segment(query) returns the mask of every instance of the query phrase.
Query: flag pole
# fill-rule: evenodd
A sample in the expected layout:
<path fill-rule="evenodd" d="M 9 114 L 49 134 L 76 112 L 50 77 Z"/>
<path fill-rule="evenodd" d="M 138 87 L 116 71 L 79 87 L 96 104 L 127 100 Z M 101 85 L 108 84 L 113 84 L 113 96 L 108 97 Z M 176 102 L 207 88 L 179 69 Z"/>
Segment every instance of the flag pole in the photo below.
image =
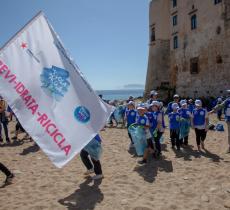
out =
<path fill-rule="evenodd" d="M 2 50 L 3 51 L 5 47 L 7 47 L 10 43 L 14 41 L 16 37 L 24 31 L 25 31 L 26 28 L 35 20 L 43 14 L 43 13 L 44 12 L 40 11 L 30 20 L 17 32 L 0 48 L 0 54 Z"/>

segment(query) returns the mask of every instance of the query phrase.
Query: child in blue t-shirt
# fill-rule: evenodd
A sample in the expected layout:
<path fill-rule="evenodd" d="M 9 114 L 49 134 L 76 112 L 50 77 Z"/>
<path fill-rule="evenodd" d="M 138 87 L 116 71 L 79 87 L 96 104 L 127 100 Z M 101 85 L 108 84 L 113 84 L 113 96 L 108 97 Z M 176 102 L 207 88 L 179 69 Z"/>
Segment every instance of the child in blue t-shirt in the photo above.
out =
<path fill-rule="evenodd" d="M 178 151 L 179 149 L 180 151 L 180 141 L 179 137 L 180 127 L 180 114 L 178 112 L 179 107 L 177 103 L 173 103 L 172 106 L 172 112 L 168 114 L 169 119 L 170 135 L 172 147 L 172 149 L 174 149 L 176 145 Z"/>
<path fill-rule="evenodd" d="M 195 103 L 196 108 L 193 110 L 192 117 L 192 128 L 194 128 L 195 129 L 196 139 L 197 146 L 199 151 L 202 149 L 206 149 L 204 147 L 204 142 L 206 138 L 206 136 L 208 129 L 209 118 L 208 117 L 208 113 L 206 109 L 202 108 L 202 104 L 201 100 L 196 100 Z M 201 148 L 200 147 L 201 144 Z"/>
<path fill-rule="evenodd" d="M 131 135 L 128 129 L 130 125 L 134 124 L 136 121 L 137 111 L 135 109 L 135 103 L 133 101 L 129 101 L 127 105 L 127 108 L 125 112 L 125 121 L 127 124 L 128 135 L 130 139 L 131 142 L 130 147 L 132 147 L 134 143 L 133 142 Z"/>
<path fill-rule="evenodd" d="M 195 105 L 193 103 L 193 99 L 189 99 L 188 102 L 188 108 L 191 114 L 192 114 L 193 110 L 195 109 Z"/>
<path fill-rule="evenodd" d="M 140 105 L 137 109 L 138 114 L 137 115 L 136 120 L 136 124 L 145 128 L 145 132 L 147 144 L 147 148 L 144 153 L 143 158 L 141 161 L 139 161 L 140 164 L 144 164 L 147 163 L 147 158 L 149 151 L 149 150 L 153 151 L 154 147 L 153 148 L 152 136 L 151 136 L 149 128 L 150 128 L 150 123 L 148 118 L 146 114 L 147 113 L 147 109 L 145 107 L 141 106 Z"/>
<path fill-rule="evenodd" d="M 182 100 L 180 101 L 181 107 L 178 111 L 178 112 L 180 115 L 180 144 L 183 145 L 187 146 L 188 144 L 188 137 L 190 129 L 190 125 L 191 115 L 190 111 L 187 106 L 187 102 L 186 100 Z"/>

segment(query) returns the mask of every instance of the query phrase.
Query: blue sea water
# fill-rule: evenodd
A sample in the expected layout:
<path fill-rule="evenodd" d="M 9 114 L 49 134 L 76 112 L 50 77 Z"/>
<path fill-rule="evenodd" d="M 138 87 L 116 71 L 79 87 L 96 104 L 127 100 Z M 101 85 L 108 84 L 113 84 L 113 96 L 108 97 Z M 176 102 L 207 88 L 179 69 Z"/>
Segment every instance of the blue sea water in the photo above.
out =
<path fill-rule="evenodd" d="M 130 97 L 128 96 L 133 96 L 134 98 L 141 97 L 143 96 L 144 90 L 142 89 L 123 89 L 119 90 L 98 90 L 96 91 L 98 95 L 102 93 L 103 99 L 108 100 L 126 100 Z"/>

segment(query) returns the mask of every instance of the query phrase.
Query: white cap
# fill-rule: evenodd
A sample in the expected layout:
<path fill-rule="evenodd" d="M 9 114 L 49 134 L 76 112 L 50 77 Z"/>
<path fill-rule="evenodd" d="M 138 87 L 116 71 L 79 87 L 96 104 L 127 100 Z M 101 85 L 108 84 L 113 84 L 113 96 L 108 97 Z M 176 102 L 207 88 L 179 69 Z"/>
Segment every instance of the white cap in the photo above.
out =
<path fill-rule="evenodd" d="M 173 111 L 174 109 L 178 109 L 179 107 L 180 106 L 176 103 L 173 103 L 172 106 Z"/>
<path fill-rule="evenodd" d="M 150 95 L 154 95 L 154 96 L 158 95 L 157 91 L 153 90 L 150 92 Z"/>
<path fill-rule="evenodd" d="M 176 94 L 172 97 L 175 98 L 179 98 L 179 96 L 180 95 Z"/>
<path fill-rule="evenodd" d="M 181 106 L 187 105 L 187 100 L 185 99 L 183 100 L 181 100 L 180 103 Z"/>
<path fill-rule="evenodd" d="M 226 90 L 229 95 L 230 93 L 230 89 L 229 89 L 227 90 Z"/>
<path fill-rule="evenodd" d="M 161 104 L 157 101 L 152 101 L 151 105 L 149 106 L 155 106 L 159 107 L 160 105 Z"/>
<path fill-rule="evenodd" d="M 198 99 L 196 100 L 195 101 L 195 105 L 198 106 L 202 106 L 202 101 Z"/>
<path fill-rule="evenodd" d="M 135 106 L 135 102 L 133 101 L 129 101 L 127 105 L 131 105 Z"/>
<path fill-rule="evenodd" d="M 136 108 L 138 109 L 136 110 L 146 110 L 145 107 L 140 106 Z"/>

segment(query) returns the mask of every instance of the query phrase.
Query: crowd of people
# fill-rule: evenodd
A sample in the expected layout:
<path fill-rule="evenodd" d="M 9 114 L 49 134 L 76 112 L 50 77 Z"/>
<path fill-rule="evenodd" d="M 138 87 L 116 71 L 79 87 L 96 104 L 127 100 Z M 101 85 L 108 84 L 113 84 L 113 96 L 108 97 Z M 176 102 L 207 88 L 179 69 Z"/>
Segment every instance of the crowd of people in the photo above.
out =
<path fill-rule="evenodd" d="M 142 160 L 138 161 L 139 164 L 146 164 L 149 155 L 153 155 L 154 158 L 159 158 L 162 154 L 162 141 L 165 129 L 167 128 L 165 121 L 166 115 L 168 118 L 168 127 L 170 131 L 170 136 L 171 146 L 173 150 L 181 151 L 181 147 L 187 147 L 189 143 L 189 136 L 190 128 L 195 129 L 197 150 L 200 151 L 205 149 L 205 141 L 207 132 L 210 128 L 209 119 L 209 115 L 216 112 L 219 120 L 220 120 L 223 112 L 224 112 L 228 130 L 228 148 L 227 152 L 230 153 L 230 90 L 227 90 L 227 95 L 226 99 L 218 99 L 217 102 L 210 112 L 207 107 L 203 107 L 203 102 L 199 99 L 188 99 L 190 100 L 182 99 L 181 100 L 179 95 L 175 94 L 172 102 L 168 103 L 165 110 L 164 105 L 158 98 L 158 94 L 154 89 L 150 94 L 150 98 L 144 103 L 139 103 L 137 104 L 132 96 L 123 104 L 117 105 L 116 102 L 109 103 L 117 108 L 111 115 L 108 121 L 109 128 L 114 124 L 117 126 L 121 125 L 127 128 L 128 134 L 130 141 L 130 148 L 135 148 L 137 155 L 142 157 Z M 102 168 L 101 166 L 100 159 L 102 151 L 101 138 L 98 134 L 84 147 L 80 153 L 81 159 L 87 170 L 84 174 L 87 176 L 95 172 L 94 180 L 103 178 Z M 2 126 L 4 129 L 5 143 L 10 144 L 11 142 L 8 131 L 8 122 L 14 117 L 16 120 L 15 135 L 12 139 L 17 141 L 19 132 L 25 132 L 28 138 L 28 135 L 22 126 L 1 96 L 0 98 L 0 144 L 4 144 L 2 136 Z M 0 162 L 0 169 L 6 176 L 5 184 L 9 184 L 14 176 L 14 174 L 4 165 Z"/>
<path fill-rule="evenodd" d="M 172 101 L 168 103 L 165 110 L 162 102 L 158 98 L 158 93 L 154 89 L 150 94 L 150 98 L 144 103 L 136 103 L 131 96 L 125 103 L 127 105 L 118 105 L 108 122 L 110 126 L 114 123 L 117 127 L 120 124 L 127 127 L 130 140 L 130 147 L 135 147 L 136 151 L 140 149 L 140 145 L 142 144 L 142 148 L 145 148 L 142 155 L 143 159 L 138 163 L 142 164 L 146 164 L 148 155 L 151 154 L 157 158 L 161 156 L 161 139 L 163 139 L 164 130 L 166 129 L 165 118 L 168 117 L 168 127 L 170 131 L 170 140 L 172 149 L 181 150 L 181 147 L 186 147 L 189 143 L 189 136 L 190 128 L 194 129 L 196 137 L 197 150 L 200 151 L 205 149 L 205 142 L 207 131 L 212 127 L 209 121 L 209 115 L 216 111 L 218 120 L 222 120 L 222 113 L 224 113 L 227 124 L 228 132 L 228 147 L 227 152 L 230 153 L 230 90 L 226 90 L 227 96 L 223 101 L 222 97 L 217 98 L 217 101 L 211 110 L 203 106 L 202 100 L 198 99 L 180 99 L 180 95 L 175 94 Z M 129 129 L 134 126 L 138 127 L 135 133 L 135 129 Z M 115 105 L 113 101 L 113 105 Z"/>

